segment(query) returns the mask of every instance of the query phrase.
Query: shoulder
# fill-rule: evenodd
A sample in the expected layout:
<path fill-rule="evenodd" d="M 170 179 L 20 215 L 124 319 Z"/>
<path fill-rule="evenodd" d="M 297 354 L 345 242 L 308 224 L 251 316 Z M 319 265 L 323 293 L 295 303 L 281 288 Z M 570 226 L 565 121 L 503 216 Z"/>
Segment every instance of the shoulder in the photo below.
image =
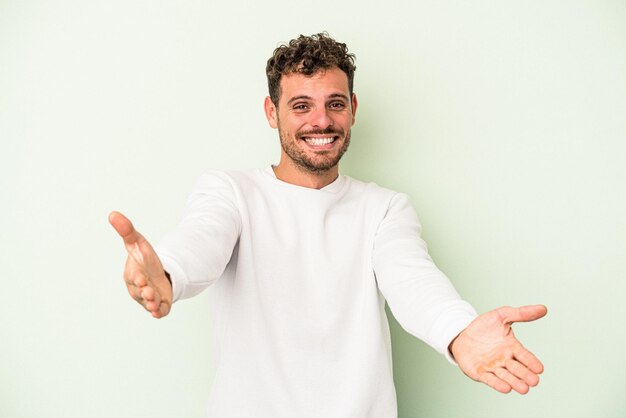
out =
<path fill-rule="evenodd" d="M 384 202 L 388 204 L 396 197 L 403 194 L 388 188 L 381 186 L 374 182 L 365 182 L 345 175 L 346 179 L 347 185 L 350 194 L 361 197 L 368 200 L 373 200 L 382 203 Z"/>
<path fill-rule="evenodd" d="M 373 182 L 365 182 L 349 177 L 348 176 L 350 194 L 365 202 L 367 206 L 373 206 L 383 214 L 381 220 L 402 220 L 419 225 L 420 223 L 417 214 L 409 196 L 405 193 L 396 191 L 379 185 Z"/>

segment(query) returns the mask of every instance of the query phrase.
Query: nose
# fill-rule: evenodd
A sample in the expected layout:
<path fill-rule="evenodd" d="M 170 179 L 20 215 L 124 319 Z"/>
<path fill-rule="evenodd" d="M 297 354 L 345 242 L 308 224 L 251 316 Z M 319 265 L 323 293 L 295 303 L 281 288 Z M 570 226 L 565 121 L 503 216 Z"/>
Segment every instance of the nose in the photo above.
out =
<path fill-rule="evenodd" d="M 310 124 L 314 127 L 322 129 L 326 129 L 334 123 L 329 112 L 325 106 L 320 108 L 316 108 L 311 114 L 311 119 Z"/>

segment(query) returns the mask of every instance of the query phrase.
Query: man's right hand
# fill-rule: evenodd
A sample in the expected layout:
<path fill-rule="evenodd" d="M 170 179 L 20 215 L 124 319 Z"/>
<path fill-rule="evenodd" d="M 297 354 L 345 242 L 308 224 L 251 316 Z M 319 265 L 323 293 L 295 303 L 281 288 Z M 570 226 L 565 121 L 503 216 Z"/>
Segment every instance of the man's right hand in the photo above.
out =
<path fill-rule="evenodd" d="M 109 221 L 116 231 L 122 238 L 128 254 L 124 272 L 124 278 L 130 295 L 157 319 L 165 316 L 170 312 L 172 301 L 172 286 L 165 274 L 163 267 L 155 251 L 146 239 L 135 230 L 130 220 L 118 212 L 112 212 L 109 216 Z"/>

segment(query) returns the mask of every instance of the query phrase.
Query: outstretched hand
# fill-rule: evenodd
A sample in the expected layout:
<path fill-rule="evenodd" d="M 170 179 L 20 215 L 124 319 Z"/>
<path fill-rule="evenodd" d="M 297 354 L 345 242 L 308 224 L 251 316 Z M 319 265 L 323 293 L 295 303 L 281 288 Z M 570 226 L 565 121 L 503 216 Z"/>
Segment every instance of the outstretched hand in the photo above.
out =
<path fill-rule="evenodd" d="M 542 305 L 532 305 L 518 308 L 502 307 L 478 316 L 472 323 L 457 336 L 450 345 L 450 351 L 463 372 L 472 379 L 486 384 L 499 392 L 507 393 L 513 390 L 522 394 L 528 393 L 530 387 L 535 386 L 539 383 L 539 376 L 543 371 L 543 364 L 517 340 L 511 327 L 511 323 L 533 321 L 546 315 L 548 309 Z"/>
<path fill-rule="evenodd" d="M 116 231 L 122 238 L 128 254 L 124 272 L 124 279 L 130 295 L 157 319 L 167 315 L 171 309 L 172 299 L 172 290 L 171 285 L 165 274 L 163 267 L 155 251 L 146 239 L 138 232 L 134 228 L 130 220 L 118 212 L 112 212 L 109 216 L 109 221 Z"/>

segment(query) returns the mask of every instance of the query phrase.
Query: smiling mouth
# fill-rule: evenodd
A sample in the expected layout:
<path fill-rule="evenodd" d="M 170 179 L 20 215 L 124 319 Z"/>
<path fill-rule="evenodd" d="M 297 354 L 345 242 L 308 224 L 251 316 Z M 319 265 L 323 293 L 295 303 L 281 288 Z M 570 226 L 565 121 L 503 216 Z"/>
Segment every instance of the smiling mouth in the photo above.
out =
<path fill-rule="evenodd" d="M 300 138 L 305 141 L 307 144 L 317 146 L 327 145 L 333 143 L 337 138 L 338 140 L 338 136 L 313 137 L 304 136 Z"/>

